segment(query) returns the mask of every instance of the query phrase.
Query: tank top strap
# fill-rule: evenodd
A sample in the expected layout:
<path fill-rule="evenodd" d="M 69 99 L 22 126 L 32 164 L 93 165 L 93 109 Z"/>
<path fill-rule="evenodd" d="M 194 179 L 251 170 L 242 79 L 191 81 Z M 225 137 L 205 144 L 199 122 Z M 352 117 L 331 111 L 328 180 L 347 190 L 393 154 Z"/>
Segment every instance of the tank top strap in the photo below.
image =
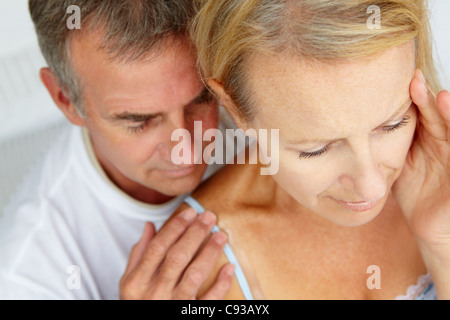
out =
<path fill-rule="evenodd" d="M 235 275 L 242 291 L 246 300 L 254 300 L 249 286 L 246 278 L 243 272 L 239 262 L 229 244 L 227 243 L 224 248 L 224 252 L 229 262 L 235 266 Z M 198 214 L 202 214 L 205 210 L 201 204 L 195 199 L 192 196 L 188 196 L 184 201 L 195 210 Z M 221 230 L 216 226 L 212 229 L 212 233 L 215 233 Z"/>

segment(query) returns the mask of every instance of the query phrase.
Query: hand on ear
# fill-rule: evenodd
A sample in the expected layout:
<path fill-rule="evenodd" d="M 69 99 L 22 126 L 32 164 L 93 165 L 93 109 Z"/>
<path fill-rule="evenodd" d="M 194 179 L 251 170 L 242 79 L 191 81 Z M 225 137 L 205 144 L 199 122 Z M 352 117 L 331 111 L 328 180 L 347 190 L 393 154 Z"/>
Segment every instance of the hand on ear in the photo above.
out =
<path fill-rule="evenodd" d="M 79 114 L 74 104 L 70 100 L 65 93 L 60 84 L 59 81 L 49 68 L 42 68 L 40 71 L 40 76 L 41 80 L 48 91 L 51 97 L 55 103 L 58 107 L 72 124 L 79 126 L 85 126 L 85 121 Z"/>

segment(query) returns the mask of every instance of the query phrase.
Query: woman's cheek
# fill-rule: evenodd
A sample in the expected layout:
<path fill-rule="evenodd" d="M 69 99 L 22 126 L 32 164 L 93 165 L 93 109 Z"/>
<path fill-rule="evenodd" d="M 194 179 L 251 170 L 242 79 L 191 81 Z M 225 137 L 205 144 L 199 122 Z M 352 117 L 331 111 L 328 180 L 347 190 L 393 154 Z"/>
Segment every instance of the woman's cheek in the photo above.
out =
<path fill-rule="evenodd" d="M 294 156 L 293 159 L 289 159 L 290 157 L 284 154 L 280 154 L 280 161 L 279 170 L 277 174 L 273 176 L 278 185 L 300 203 L 304 205 L 317 202 L 318 196 L 328 189 L 333 183 L 335 174 L 330 166 L 317 165 L 318 162 L 313 159 L 303 160 Z"/>
<path fill-rule="evenodd" d="M 410 148 L 413 141 L 416 125 L 416 116 L 414 115 L 408 122 L 407 126 L 401 128 L 396 132 L 385 134 L 383 137 L 375 147 L 377 152 L 380 163 L 384 166 L 388 168 L 401 170 L 403 167 L 408 153 Z"/>

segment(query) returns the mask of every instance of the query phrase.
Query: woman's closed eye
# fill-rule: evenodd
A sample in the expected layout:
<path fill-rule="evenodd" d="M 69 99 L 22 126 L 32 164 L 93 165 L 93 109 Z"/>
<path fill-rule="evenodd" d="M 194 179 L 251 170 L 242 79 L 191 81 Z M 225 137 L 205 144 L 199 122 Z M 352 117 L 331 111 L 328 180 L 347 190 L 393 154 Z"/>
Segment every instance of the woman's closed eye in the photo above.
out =
<path fill-rule="evenodd" d="M 303 159 L 307 159 L 312 158 L 319 157 L 328 152 L 329 146 L 325 146 L 325 147 L 319 150 L 310 152 L 300 152 L 299 158 Z"/>
<path fill-rule="evenodd" d="M 383 130 L 388 133 L 392 132 L 408 124 L 411 118 L 410 116 L 406 116 L 400 121 L 398 121 L 398 122 L 391 125 L 387 125 L 382 127 Z"/>
<path fill-rule="evenodd" d="M 402 120 L 395 122 L 390 125 L 385 125 L 379 128 L 384 131 L 383 132 L 387 133 L 391 133 L 405 126 L 410 122 L 408 121 L 412 118 L 409 116 L 405 116 Z M 301 159 L 305 159 L 316 158 L 322 156 L 328 152 L 330 148 L 330 144 L 318 150 L 316 150 L 309 152 L 300 152 L 299 157 Z"/>

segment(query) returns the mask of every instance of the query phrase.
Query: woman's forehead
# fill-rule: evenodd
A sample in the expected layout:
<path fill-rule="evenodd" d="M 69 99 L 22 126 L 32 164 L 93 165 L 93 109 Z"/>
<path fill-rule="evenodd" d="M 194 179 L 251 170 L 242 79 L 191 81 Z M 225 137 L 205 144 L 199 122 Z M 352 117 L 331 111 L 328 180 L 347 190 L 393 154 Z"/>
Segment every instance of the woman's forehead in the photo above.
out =
<path fill-rule="evenodd" d="M 414 74 L 415 66 L 415 52 L 413 42 L 391 49 L 378 56 L 352 62 L 336 64 L 307 63 L 293 57 L 276 58 L 264 56 L 256 57 L 249 66 L 249 74 L 248 81 L 257 109 L 257 117 L 259 122 L 267 120 L 272 128 L 280 128 L 290 122 L 294 122 L 305 127 L 316 127 L 339 126 L 364 119 L 370 119 L 376 121 L 387 117 L 404 104 L 409 99 L 409 86 Z"/>

